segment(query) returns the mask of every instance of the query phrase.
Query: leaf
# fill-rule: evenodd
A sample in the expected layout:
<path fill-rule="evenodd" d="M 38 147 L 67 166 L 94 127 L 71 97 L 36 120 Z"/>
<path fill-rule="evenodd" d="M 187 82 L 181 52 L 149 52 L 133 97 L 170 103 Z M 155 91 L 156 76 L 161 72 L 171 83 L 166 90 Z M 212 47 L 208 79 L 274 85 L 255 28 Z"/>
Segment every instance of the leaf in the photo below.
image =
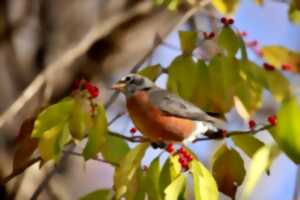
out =
<path fill-rule="evenodd" d="M 176 58 L 175 58 L 172 62 L 168 69 L 168 78 L 167 87 L 169 91 L 176 93 L 182 97 L 187 100 L 191 99 L 194 94 L 193 92 L 197 86 L 197 76 L 198 78 L 196 64 L 193 60 L 191 56 L 180 56 Z"/>
<path fill-rule="evenodd" d="M 253 136 L 251 135 L 235 135 L 231 137 L 236 146 L 237 146 L 241 149 L 251 158 L 252 158 L 256 151 L 262 147 L 263 145 L 264 147 L 264 143 Z"/>
<path fill-rule="evenodd" d="M 34 129 L 32 133 L 32 137 L 37 138 L 41 138 L 44 133 L 44 132 L 57 125 L 68 120 L 70 113 L 73 108 L 74 104 L 74 99 L 70 98 L 67 98 L 57 103 L 50 106 L 41 112 L 38 116 L 36 120 L 34 125 Z"/>
<path fill-rule="evenodd" d="M 165 194 L 165 200 L 177 200 L 179 196 L 184 188 L 186 181 L 186 177 L 184 175 L 180 174 L 165 190 L 164 192 Z"/>
<path fill-rule="evenodd" d="M 161 65 L 157 64 L 158 65 L 153 65 L 145 67 L 145 68 L 138 72 L 138 74 L 139 74 L 148 78 L 153 81 L 156 80 L 161 73 L 162 71 L 162 69 Z"/>
<path fill-rule="evenodd" d="M 238 0 L 213 0 L 212 3 L 215 8 L 220 12 L 223 14 L 230 14 L 236 11 L 236 10 L 239 5 L 240 1 Z"/>
<path fill-rule="evenodd" d="M 31 118 L 23 122 L 16 140 L 17 149 L 14 155 L 13 166 L 13 170 L 15 171 L 25 166 L 27 162 L 37 147 L 38 145 L 38 141 L 36 138 L 32 138 L 31 135 L 32 131 L 34 127 L 34 123 L 35 119 Z"/>
<path fill-rule="evenodd" d="M 170 155 L 170 156 L 166 161 L 163 166 L 161 171 L 159 181 L 160 187 L 159 187 L 161 195 L 162 196 L 164 195 L 164 191 L 169 184 L 180 174 L 181 168 L 180 164 L 178 161 L 179 156 L 178 155 L 174 156 Z"/>
<path fill-rule="evenodd" d="M 217 182 L 219 190 L 220 191 L 225 194 L 229 196 L 233 199 L 235 198 L 236 190 L 237 192 L 237 187 L 241 185 L 244 179 L 245 175 L 246 172 L 244 167 L 244 163 L 238 152 L 233 149 L 229 149 L 225 146 L 227 145 L 222 145 L 213 156 L 212 165 L 213 176 L 214 176 Z"/>
<path fill-rule="evenodd" d="M 107 135 L 107 123 L 106 114 L 103 105 L 99 104 L 97 109 L 97 113 L 95 117 L 94 115 L 91 129 L 89 131 L 88 141 L 83 151 L 83 155 L 85 160 L 87 160 L 95 156 L 100 152 L 101 148 L 101 146 L 105 143 Z"/>
<path fill-rule="evenodd" d="M 128 185 L 127 192 L 125 198 L 127 200 L 141 200 L 145 199 L 146 193 L 146 189 L 148 185 L 148 184 L 146 181 L 146 177 L 141 169 L 142 168 L 138 168 L 135 174 Z"/>
<path fill-rule="evenodd" d="M 119 163 L 124 156 L 128 153 L 130 149 L 128 145 L 123 139 L 112 136 L 109 134 L 108 133 L 106 141 L 100 148 L 103 158 L 108 161 L 114 163 Z"/>
<path fill-rule="evenodd" d="M 84 137 L 87 126 L 86 121 L 88 117 L 89 114 L 85 111 L 84 106 L 82 100 L 79 99 L 75 99 L 74 101 L 74 105 L 70 115 L 70 121 L 69 119 L 70 129 L 71 133 L 73 137 L 80 140 Z"/>
<path fill-rule="evenodd" d="M 180 44 L 181 48 L 182 51 L 184 55 L 191 55 L 193 51 L 197 46 L 197 32 L 191 31 L 179 31 Z"/>
<path fill-rule="evenodd" d="M 68 124 L 64 123 L 62 123 L 44 132 L 42 136 L 39 141 L 38 147 L 41 157 L 42 158 L 44 162 L 54 159 L 56 161 L 58 161 L 62 152 L 64 145 L 68 143 L 70 139 L 70 134 L 68 126 Z"/>
<path fill-rule="evenodd" d="M 271 164 L 273 160 L 278 154 L 279 150 L 276 146 L 263 146 L 254 154 L 250 167 L 245 180 L 245 185 L 242 194 L 242 198 L 240 199 L 244 200 L 249 199 L 249 197 L 255 186 L 264 172 L 268 169 Z"/>
<path fill-rule="evenodd" d="M 264 59 L 269 63 L 275 66 L 276 68 L 281 69 L 282 67 L 282 65 L 286 64 L 290 66 L 291 67 L 290 71 L 296 72 L 300 72 L 300 53 L 295 51 L 290 50 L 287 48 L 282 46 L 276 45 L 272 45 L 270 46 L 264 46 L 261 50 L 263 54 Z"/>
<path fill-rule="evenodd" d="M 224 26 L 222 30 L 217 39 L 218 43 L 220 47 L 227 51 L 227 55 L 230 57 L 234 57 L 241 46 L 241 41 L 239 37 L 229 26 Z"/>
<path fill-rule="evenodd" d="M 129 151 L 127 155 L 119 162 L 123 164 L 118 167 L 117 166 L 114 176 L 114 186 L 116 199 L 120 199 L 127 191 L 128 189 L 128 185 L 134 176 L 137 170 L 140 166 L 141 161 L 147 148 L 148 148 L 148 144 L 144 143 L 136 146 L 133 150 Z"/>
<path fill-rule="evenodd" d="M 158 157 L 152 161 L 150 166 L 147 171 L 146 177 L 146 181 L 148 184 L 146 188 L 147 193 L 148 195 L 148 199 L 151 200 L 162 200 L 162 199 L 161 195 L 160 197 L 159 184 L 160 168 L 159 157 Z"/>
<path fill-rule="evenodd" d="M 213 200 L 218 200 L 219 198 L 219 194 L 217 186 L 215 180 L 208 170 L 204 167 L 202 163 L 201 163 L 197 160 L 193 160 L 191 163 L 190 171 L 191 171 L 193 177 L 194 187 L 195 200 L 208 200 L 206 199 Z"/>
<path fill-rule="evenodd" d="M 273 137 L 279 145 L 282 150 L 288 155 L 288 157 L 296 163 L 300 163 L 300 139 L 299 135 L 300 131 L 300 107 L 298 101 L 297 103 L 297 98 L 294 97 L 283 102 L 278 112 L 278 121 L 277 125 L 273 128 L 271 129 L 271 133 Z"/>
<path fill-rule="evenodd" d="M 289 16 L 289 20 L 298 25 L 300 24 L 300 5 L 299 1 L 295 0 L 292 0 L 290 4 L 289 10 L 288 12 Z"/>
<path fill-rule="evenodd" d="M 109 189 L 100 189 L 98 190 L 97 190 L 93 192 L 89 193 L 86 195 L 80 198 L 80 200 L 111 200 L 113 196 L 113 192 Z"/>
<path fill-rule="evenodd" d="M 274 98 L 278 101 L 282 101 L 286 98 L 288 98 L 291 96 L 291 92 L 289 87 L 289 83 L 287 79 L 280 73 L 277 71 L 267 71 L 265 72 L 265 76 L 267 83 L 266 88 L 270 91 Z"/>

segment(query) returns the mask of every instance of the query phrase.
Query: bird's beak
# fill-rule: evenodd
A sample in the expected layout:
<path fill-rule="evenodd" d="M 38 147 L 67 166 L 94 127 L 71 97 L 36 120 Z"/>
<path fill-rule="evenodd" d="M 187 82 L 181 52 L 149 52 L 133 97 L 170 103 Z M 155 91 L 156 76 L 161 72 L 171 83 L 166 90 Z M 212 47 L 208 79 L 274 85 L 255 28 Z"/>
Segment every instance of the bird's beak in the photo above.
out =
<path fill-rule="evenodd" d="M 119 91 L 123 91 L 126 85 L 126 83 L 122 83 L 118 82 L 116 83 L 112 86 L 113 91 L 114 90 Z"/>

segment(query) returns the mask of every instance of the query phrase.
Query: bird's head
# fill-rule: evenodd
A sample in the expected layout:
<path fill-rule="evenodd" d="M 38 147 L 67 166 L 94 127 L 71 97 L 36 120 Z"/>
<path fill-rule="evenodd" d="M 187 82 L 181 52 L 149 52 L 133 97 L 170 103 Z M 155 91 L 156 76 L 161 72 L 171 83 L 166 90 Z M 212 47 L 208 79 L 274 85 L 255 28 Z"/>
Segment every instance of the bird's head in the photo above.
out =
<path fill-rule="evenodd" d="M 115 90 L 123 93 L 128 97 L 132 95 L 136 92 L 139 91 L 148 90 L 155 86 L 153 82 L 147 78 L 143 76 L 136 74 L 128 74 L 115 83 L 112 88 Z"/>

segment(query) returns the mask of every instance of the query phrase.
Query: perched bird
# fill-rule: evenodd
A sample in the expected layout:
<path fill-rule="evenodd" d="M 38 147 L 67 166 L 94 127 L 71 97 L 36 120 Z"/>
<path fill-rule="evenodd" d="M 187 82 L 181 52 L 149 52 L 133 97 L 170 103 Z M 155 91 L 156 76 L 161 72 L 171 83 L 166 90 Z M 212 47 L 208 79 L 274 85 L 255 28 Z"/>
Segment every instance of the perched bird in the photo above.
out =
<path fill-rule="evenodd" d="M 191 103 L 184 100 L 180 97 L 161 88 L 155 85 L 152 81 L 147 78 L 137 74 L 129 74 L 121 79 L 111 87 L 115 90 L 121 92 L 125 95 L 127 107 L 129 115 L 137 129 L 148 139 L 153 142 L 153 147 L 162 147 L 166 144 L 171 143 L 182 143 L 187 144 L 193 141 L 197 138 L 209 132 L 217 132 L 223 125 L 223 121 L 214 117 L 210 116 Z"/>

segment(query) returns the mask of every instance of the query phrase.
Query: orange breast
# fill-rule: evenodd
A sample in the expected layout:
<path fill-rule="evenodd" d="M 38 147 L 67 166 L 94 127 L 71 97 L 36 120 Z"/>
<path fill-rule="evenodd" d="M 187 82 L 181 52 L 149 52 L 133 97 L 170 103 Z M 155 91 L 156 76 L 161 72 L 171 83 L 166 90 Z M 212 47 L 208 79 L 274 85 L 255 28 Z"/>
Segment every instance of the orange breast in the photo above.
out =
<path fill-rule="evenodd" d="M 131 118 L 137 129 L 141 131 L 143 135 L 154 141 L 160 141 L 177 142 L 181 141 L 190 135 L 191 132 L 195 129 L 195 125 L 192 120 L 180 118 L 168 115 L 167 115 L 162 112 L 156 107 L 150 104 L 148 96 L 145 91 L 140 91 L 131 97 L 127 99 L 127 106 L 129 114 Z"/>

